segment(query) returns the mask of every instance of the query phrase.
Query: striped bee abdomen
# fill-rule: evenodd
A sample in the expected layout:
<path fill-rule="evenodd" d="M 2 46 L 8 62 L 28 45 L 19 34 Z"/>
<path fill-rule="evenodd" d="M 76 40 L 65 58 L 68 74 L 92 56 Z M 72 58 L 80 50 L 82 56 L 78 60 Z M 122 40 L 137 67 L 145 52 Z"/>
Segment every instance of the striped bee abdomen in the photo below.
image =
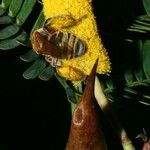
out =
<path fill-rule="evenodd" d="M 61 49 L 62 58 L 69 59 L 83 55 L 85 53 L 86 49 L 85 43 L 80 39 L 74 35 L 70 33 L 66 32 L 60 32 L 59 31 L 55 32 L 55 33 L 51 35 L 50 41 L 54 43 L 56 45 Z"/>

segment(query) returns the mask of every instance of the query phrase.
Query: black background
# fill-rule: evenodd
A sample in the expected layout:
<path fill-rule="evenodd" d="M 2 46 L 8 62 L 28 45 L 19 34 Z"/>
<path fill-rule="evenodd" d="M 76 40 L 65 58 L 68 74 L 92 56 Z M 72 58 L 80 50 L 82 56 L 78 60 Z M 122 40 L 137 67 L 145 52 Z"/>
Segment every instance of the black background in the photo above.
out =
<path fill-rule="evenodd" d="M 0 150 L 11 150 L 15 149 L 26 150 L 33 150 L 37 149 L 44 150 L 63 150 L 65 146 L 69 132 L 70 118 L 71 118 L 70 113 L 69 102 L 68 102 L 63 88 L 55 78 L 54 78 L 47 82 L 41 81 L 40 79 L 26 80 L 21 76 L 24 70 L 30 66 L 30 63 L 26 63 L 20 60 L 19 56 L 28 50 L 24 47 L 21 46 L 16 49 L 7 52 L 3 51 L 0 52 L 0 123 Z M 130 51 L 133 45 L 128 45 L 117 38 L 111 37 L 111 35 L 122 35 L 126 38 L 126 29 L 135 17 L 144 13 L 144 11 L 141 0 L 103 0 L 99 2 L 98 0 L 93 0 L 94 12 L 96 16 L 99 32 L 102 36 L 105 45 L 108 50 L 114 69 L 118 67 L 122 61 L 121 53 L 125 53 L 126 50 Z M 135 140 L 135 137 L 140 131 L 141 133 L 143 126 L 149 134 L 150 127 L 149 119 L 150 109 L 142 105 L 134 105 L 134 103 L 129 103 L 130 109 L 133 109 L 129 111 L 124 109 L 118 108 L 119 115 L 131 137 L 137 149 L 140 149 L 142 142 L 141 140 Z M 34 8 L 33 12 L 24 26 L 24 27 L 28 32 L 31 28 L 32 21 L 28 20 L 34 20 L 38 14 L 37 10 L 42 7 L 38 5 Z"/>
<path fill-rule="evenodd" d="M 54 78 L 48 82 L 45 82 L 38 79 L 32 80 L 26 80 L 22 77 L 22 73 L 29 65 L 19 60 L 19 55 L 15 51 L 6 53 L 0 56 L 1 61 L 0 66 L 1 70 L 0 81 L 0 98 L 1 102 L 0 109 L 0 143 L 2 144 L 0 148 L 1 150 L 10 149 L 19 149 L 23 150 L 38 149 L 62 149 L 66 142 L 66 137 L 68 133 L 69 125 L 68 125 L 70 117 L 69 103 L 67 102 L 64 90 L 60 85 Z M 54 144 L 57 140 L 60 144 Z"/>

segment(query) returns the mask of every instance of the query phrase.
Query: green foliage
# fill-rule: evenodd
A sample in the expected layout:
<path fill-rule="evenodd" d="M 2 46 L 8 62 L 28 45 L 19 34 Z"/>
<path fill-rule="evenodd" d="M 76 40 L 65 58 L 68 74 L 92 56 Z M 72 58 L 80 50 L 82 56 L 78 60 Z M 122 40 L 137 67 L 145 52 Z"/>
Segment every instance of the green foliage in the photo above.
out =
<path fill-rule="evenodd" d="M 11 2 L 11 0 L 2 0 L 2 2 L 0 6 L 2 8 L 5 10 L 8 8 Z"/>
<path fill-rule="evenodd" d="M 145 33 L 150 32 L 150 1 L 148 0 L 143 0 L 143 4 L 146 12 L 148 14 L 142 15 L 140 16 L 135 19 L 133 24 L 127 29 L 130 31 L 132 31 L 141 33 Z"/>
<path fill-rule="evenodd" d="M 136 101 L 144 104 L 150 106 L 150 93 L 146 91 L 149 87 L 150 88 L 150 48 L 150 40 L 143 40 L 145 41 L 139 40 L 138 42 L 138 46 L 139 52 L 140 62 L 137 70 L 131 69 L 125 70 L 124 73 L 124 77 L 123 77 L 125 82 L 120 84 L 122 84 L 122 86 L 118 88 L 116 84 L 118 83 L 114 82 L 113 83 L 113 79 L 109 80 L 106 81 L 106 88 L 105 90 L 110 100 L 113 101 L 116 99 L 116 95 L 120 97 L 124 98 L 128 100 L 134 100 Z M 120 94 L 119 95 L 117 94 L 116 93 L 116 92 Z M 143 90 L 138 90 L 141 89 Z"/>
<path fill-rule="evenodd" d="M 55 76 L 64 88 L 66 92 L 67 97 L 69 102 L 76 103 L 77 103 L 79 98 L 77 93 L 70 87 L 65 79 L 56 74 L 55 75 Z"/>
<path fill-rule="evenodd" d="M 31 12 L 36 2 L 36 0 L 29 0 L 31 1 L 27 0 L 24 0 L 24 1 L 23 5 L 21 9 L 16 17 L 16 23 L 21 26 L 22 24 L 23 26 L 23 22 L 24 23 Z"/>
<path fill-rule="evenodd" d="M 128 41 L 133 41 L 136 46 L 137 44 L 137 51 L 139 63 L 137 64 L 136 69 L 130 68 L 124 70 L 124 77 L 123 75 L 124 82 L 122 82 L 120 87 L 117 87 L 117 86 L 116 82 L 113 82 L 113 78 L 109 80 L 106 81 L 106 87 L 105 91 L 111 101 L 114 101 L 119 97 L 123 99 L 130 100 L 141 103 L 145 105 L 150 106 L 150 93 L 148 92 L 150 89 L 150 40 L 148 37 L 150 30 L 150 1 L 148 0 L 143 0 L 143 5 L 147 14 L 145 14 L 140 16 L 135 19 L 133 24 L 128 28 L 128 31 L 133 32 L 136 34 L 142 34 L 141 37 L 136 37 Z M 143 39 L 142 36 L 144 33 L 145 37 Z M 133 60 L 134 62 L 134 57 Z"/>
<path fill-rule="evenodd" d="M 43 71 L 39 74 L 39 78 L 42 80 L 47 81 L 49 80 L 54 76 L 55 72 L 52 66 L 51 65 L 47 65 L 49 66 L 45 67 Z"/>
<path fill-rule="evenodd" d="M 16 17 L 16 16 L 19 12 L 22 6 L 23 0 L 12 0 L 9 7 L 9 11 L 8 16 L 15 17 Z M 18 4 L 16 5 L 13 4 Z"/>
<path fill-rule="evenodd" d="M 127 29 L 130 31 L 132 31 L 142 33 L 146 33 L 150 31 L 150 16 L 148 15 L 144 15 L 137 17 L 134 21 L 134 23 L 130 26 L 131 27 Z"/>
<path fill-rule="evenodd" d="M 19 32 L 20 28 L 17 24 L 11 24 L 13 25 L 8 25 L 8 26 L 1 30 L 0 31 L 0 40 L 6 39 L 14 35 Z"/>
<path fill-rule="evenodd" d="M 0 24 L 11 24 L 9 23 L 13 22 L 13 18 L 12 18 L 9 16 L 1 16 L 0 19 Z"/>
<path fill-rule="evenodd" d="M 30 37 L 33 32 L 34 31 L 40 28 L 40 26 L 41 28 L 44 22 L 44 16 L 42 10 L 34 25 L 31 31 L 30 35 Z"/>
<path fill-rule="evenodd" d="M 36 54 L 33 50 L 29 50 L 28 52 L 21 56 L 20 55 L 20 59 L 27 62 L 31 62 L 36 60 L 36 59 L 40 56 Z"/>
<path fill-rule="evenodd" d="M 4 26 L 3 27 L 0 31 L 0 49 L 3 50 L 8 50 L 13 49 L 20 45 L 22 43 L 16 42 L 19 41 L 24 42 L 26 41 L 28 37 L 22 26 L 25 22 L 30 14 L 31 14 L 32 10 L 36 3 L 36 0 L 15 0 L 2 0 L 1 4 L 0 5 L 0 24 Z"/>
<path fill-rule="evenodd" d="M 27 39 L 27 35 L 26 32 L 22 31 L 20 34 L 15 37 L 8 38 L 0 41 L 0 49 L 3 50 L 10 50 L 15 48 L 19 46 L 20 44 L 21 43 L 17 42 L 17 40 L 22 41 L 22 42 L 26 40 Z"/>
<path fill-rule="evenodd" d="M 11 0 L 2 0 L 2 1 L 0 5 L 0 16 L 1 16 L 5 13 L 11 2 Z"/>
<path fill-rule="evenodd" d="M 143 60 L 144 58 L 143 65 L 143 69 L 145 73 L 145 75 L 148 81 L 150 81 L 150 40 L 146 40 L 145 42 L 144 40 L 142 47 L 141 48 L 143 51 Z"/>
<path fill-rule="evenodd" d="M 150 14 L 150 1 L 148 0 L 143 0 L 143 4 L 146 12 L 149 16 Z"/>
<path fill-rule="evenodd" d="M 36 60 L 23 74 L 23 77 L 26 79 L 33 79 L 37 77 L 43 70 L 46 66 L 46 61 L 45 63 L 44 59 L 40 58 Z"/>

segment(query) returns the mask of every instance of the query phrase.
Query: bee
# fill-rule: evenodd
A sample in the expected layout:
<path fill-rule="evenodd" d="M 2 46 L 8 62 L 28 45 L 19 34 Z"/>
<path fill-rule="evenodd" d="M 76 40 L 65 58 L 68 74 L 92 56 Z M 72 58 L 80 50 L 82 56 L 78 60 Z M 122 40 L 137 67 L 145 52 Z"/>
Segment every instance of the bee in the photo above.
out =
<path fill-rule="evenodd" d="M 142 139 L 144 143 L 142 149 L 143 150 L 150 150 L 150 139 L 147 134 L 144 128 L 143 129 L 143 133 L 137 134 L 139 135 L 135 138 L 142 138 Z"/>
<path fill-rule="evenodd" d="M 50 18 L 46 20 L 42 28 L 39 29 L 33 32 L 31 39 L 32 46 L 34 51 L 38 54 L 40 54 L 44 56 L 46 60 L 47 61 L 54 67 L 58 67 L 62 66 L 62 60 L 64 59 L 68 60 L 69 59 L 75 58 L 83 55 L 86 51 L 86 46 L 83 40 L 79 38 L 75 35 L 71 33 L 67 32 L 63 32 L 49 26 L 53 23 L 52 22 L 53 18 Z M 56 19 L 60 17 L 60 16 L 56 17 L 53 17 Z M 74 18 L 73 21 L 71 22 L 75 22 Z"/>

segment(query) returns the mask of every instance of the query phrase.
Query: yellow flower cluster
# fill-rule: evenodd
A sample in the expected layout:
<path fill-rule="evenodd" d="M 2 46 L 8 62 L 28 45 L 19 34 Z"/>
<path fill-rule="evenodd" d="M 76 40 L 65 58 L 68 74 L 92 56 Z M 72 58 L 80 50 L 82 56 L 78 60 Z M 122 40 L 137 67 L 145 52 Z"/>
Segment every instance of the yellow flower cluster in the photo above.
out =
<path fill-rule="evenodd" d="M 80 80 L 82 75 L 89 75 L 95 62 L 98 57 L 99 59 L 97 70 L 97 73 L 104 74 L 110 73 L 111 70 L 109 58 L 106 50 L 103 45 L 102 41 L 98 34 L 97 29 L 96 22 L 93 14 L 91 0 L 43 0 L 44 10 L 45 19 L 52 18 L 57 16 L 61 16 L 63 17 L 58 17 L 59 19 L 54 20 L 53 26 L 57 29 L 62 31 L 66 31 L 75 35 L 81 39 L 85 42 L 87 48 L 87 52 L 83 55 L 79 57 L 68 60 L 63 60 L 63 64 L 61 68 L 57 68 L 58 73 L 64 77 L 65 77 L 71 80 Z M 76 69 L 70 69 L 71 67 Z"/>

